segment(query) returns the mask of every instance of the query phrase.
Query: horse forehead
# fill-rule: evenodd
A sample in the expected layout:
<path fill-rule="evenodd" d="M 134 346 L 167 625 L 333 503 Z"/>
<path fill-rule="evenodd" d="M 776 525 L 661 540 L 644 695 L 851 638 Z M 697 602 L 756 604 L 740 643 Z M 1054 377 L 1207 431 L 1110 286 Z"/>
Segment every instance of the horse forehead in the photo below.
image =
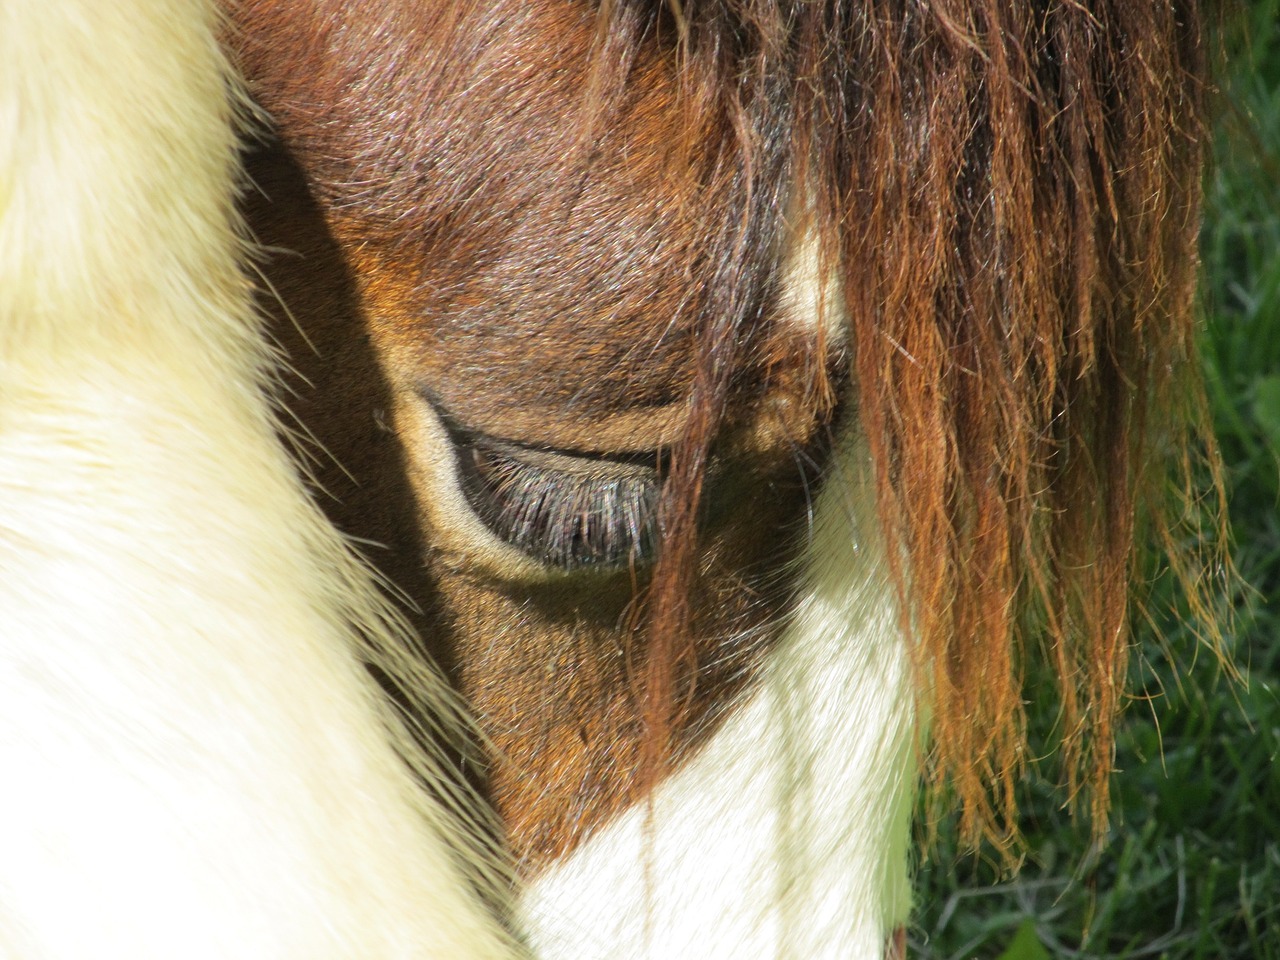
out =
<path fill-rule="evenodd" d="M 357 18 L 316 2 L 318 27 L 282 32 L 251 70 L 310 173 L 373 309 L 372 330 L 406 379 L 420 378 L 447 407 L 466 407 L 478 425 L 555 413 L 585 423 L 641 408 L 668 425 L 654 441 L 668 440 L 692 381 L 700 329 L 709 318 L 713 281 L 712 254 L 735 225 L 728 200 L 737 180 L 708 146 L 722 134 L 704 104 L 678 97 L 672 67 L 652 51 L 638 54 L 622 93 L 592 122 L 585 94 L 595 35 L 593 13 L 582 5 L 543 1 L 488 8 L 390 4 Z"/>
<path fill-rule="evenodd" d="M 673 65 L 650 43 L 638 48 L 622 89 L 603 101 L 590 91 L 596 23 L 590 7 L 561 0 L 426 5 L 392 0 L 369 9 L 339 0 L 247 0 L 239 11 L 244 63 L 263 105 L 278 120 L 317 188 L 330 201 L 361 215 L 375 234 L 379 227 L 436 234 L 465 226 L 472 236 L 495 231 L 537 234 L 538 219 L 522 227 L 531 212 L 552 210 L 585 226 L 624 219 L 616 209 L 623 201 L 630 209 L 624 224 L 634 234 L 669 236 L 674 218 L 696 223 L 715 202 L 698 203 L 705 181 L 694 168 L 707 133 L 697 98 L 677 98 Z M 477 240 L 456 252 L 468 262 L 494 258 L 501 252 Z M 578 257 L 590 252 L 591 232 L 578 234 Z M 662 215 L 636 201 L 650 195 Z"/>

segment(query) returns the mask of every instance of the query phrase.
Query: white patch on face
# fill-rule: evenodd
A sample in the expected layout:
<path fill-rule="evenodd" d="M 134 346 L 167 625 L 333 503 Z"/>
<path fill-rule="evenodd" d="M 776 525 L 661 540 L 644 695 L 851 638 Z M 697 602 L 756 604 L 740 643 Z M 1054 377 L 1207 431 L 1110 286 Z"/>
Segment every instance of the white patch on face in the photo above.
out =
<path fill-rule="evenodd" d="M 802 331 L 817 334 L 823 347 L 841 344 L 846 336 L 846 310 L 831 258 L 824 257 L 820 235 L 814 226 L 812 215 L 804 214 L 795 217 L 790 227 L 790 240 L 782 265 L 782 293 L 779 304 L 780 313 L 784 321 Z"/>
<path fill-rule="evenodd" d="M 871 463 L 852 423 L 838 443 L 832 470 L 818 498 L 800 601 L 757 685 L 698 755 L 660 787 L 650 811 L 636 806 L 530 885 L 520 902 L 526 933 L 539 958 L 715 958 L 776 957 L 882 960 L 886 941 L 908 917 L 910 820 L 916 780 L 916 726 L 908 656 L 876 519 Z"/>
<path fill-rule="evenodd" d="M 798 602 L 758 681 L 712 739 L 656 792 L 651 809 L 640 805 L 610 824 L 570 857 L 534 880 L 522 895 L 521 910 L 528 940 L 540 958 L 714 958 L 777 957 L 882 960 L 890 937 L 908 918 L 911 900 L 908 864 L 917 769 L 917 729 L 911 668 L 875 509 L 873 471 L 857 421 L 846 422 L 815 509 Z M 783 319 L 814 335 L 820 349 L 841 343 L 846 335 L 842 297 L 809 216 L 794 222 L 780 305 Z"/>

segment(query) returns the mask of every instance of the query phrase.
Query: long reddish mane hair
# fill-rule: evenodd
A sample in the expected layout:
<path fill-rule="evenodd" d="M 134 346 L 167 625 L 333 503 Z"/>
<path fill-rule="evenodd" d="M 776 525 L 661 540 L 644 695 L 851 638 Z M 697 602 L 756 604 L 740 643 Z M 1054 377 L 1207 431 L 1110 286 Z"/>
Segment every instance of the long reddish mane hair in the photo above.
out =
<path fill-rule="evenodd" d="M 718 252 L 717 291 L 696 390 L 705 416 L 676 451 L 664 510 L 665 551 L 655 574 L 647 696 L 656 757 L 665 752 L 691 665 L 679 643 L 702 463 L 734 364 L 734 347 L 768 278 L 759 266 L 782 226 L 778 183 L 792 183 L 805 204 L 850 324 L 848 350 L 857 408 L 874 456 L 880 513 L 912 643 L 921 704 L 933 727 L 925 774 L 935 796 L 957 799 L 965 837 L 1005 847 L 1014 839 L 1014 786 L 1027 764 L 1025 701 L 1024 653 L 1041 650 L 1058 681 L 1060 748 L 1069 796 L 1086 791 L 1096 830 L 1105 826 L 1116 719 L 1125 703 L 1130 591 L 1148 568 L 1139 556 L 1147 546 L 1165 554 L 1213 642 L 1210 570 L 1226 570 L 1220 556 L 1199 556 L 1197 543 L 1223 544 L 1224 501 L 1195 364 L 1194 313 L 1205 87 L 1203 41 L 1195 2 L 1022 3 L 1011 0 L 868 0 L 854 5 L 741 1 L 657 4 L 619 0 L 602 5 L 599 49 L 630 50 L 641 35 L 656 34 L 679 51 L 687 94 L 720 119 L 724 167 L 743 171 L 739 229 Z M 621 91 L 631 59 L 611 53 L 598 58 L 595 116 L 607 114 L 611 91 Z M 1199 505 L 1193 492 L 1206 476 L 1216 492 Z M 837 389 L 815 372 L 815 391 Z"/>

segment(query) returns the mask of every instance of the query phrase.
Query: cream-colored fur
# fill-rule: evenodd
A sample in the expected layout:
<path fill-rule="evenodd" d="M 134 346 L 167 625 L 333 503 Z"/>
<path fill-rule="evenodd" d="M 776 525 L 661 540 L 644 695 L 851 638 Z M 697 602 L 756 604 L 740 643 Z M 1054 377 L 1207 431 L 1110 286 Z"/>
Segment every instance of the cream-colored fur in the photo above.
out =
<path fill-rule="evenodd" d="M 393 725 L 357 657 L 359 634 L 371 630 L 392 651 L 394 627 L 365 574 L 311 504 L 277 439 L 267 393 L 269 358 L 251 312 L 234 220 L 234 124 L 212 2 L 198 0 L 14 0 L 0 10 L 0 766 L 0 956 L 18 958 L 270 958 L 502 957 L 511 947 L 472 893 L 454 859 L 448 818 L 422 792 L 393 747 Z M 421 673 L 409 682 L 439 692 Z"/>

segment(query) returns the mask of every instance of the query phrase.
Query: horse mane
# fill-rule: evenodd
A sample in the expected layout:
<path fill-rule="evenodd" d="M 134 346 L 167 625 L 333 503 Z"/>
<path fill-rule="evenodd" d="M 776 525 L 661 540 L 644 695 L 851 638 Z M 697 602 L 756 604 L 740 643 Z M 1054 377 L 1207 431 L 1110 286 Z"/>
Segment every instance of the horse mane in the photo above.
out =
<path fill-rule="evenodd" d="M 708 298 L 693 423 L 673 458 L 660 518 L 664 544 L 651 591 L 647 665 L 640 679 L 650 734 L 649 771 L 661 774 L 694 676 L 684 587 L 692 568 L 701 477 L 746 329 L 759 320 L 789 216 L 805 205 L 849 325 L 847 349 L 859 416 L 876 465 L 878 506 L 913 654 L 921 707 L 933 730 L 924 773 L 935 800 L 955 797 L 964 837 L 1009 850 L 1016 839 L 1014 788 L 1028 762 L 1026 699 L 1025 653 L 1038 648 L 1056 678 L 1062 767 L 1069 797 L 1086 796 L 1095 831 L 1105 830 L 1117 718 L 1125 703 L 1130 594 L 1151 568 L 1141 554 L 1152 545 L 1174 571 L 1211 646 L 1220 641 L 1209 612 L 1216 581 L 1204 572 L 1230 570 L 1221 555 L 1225 501 L 1195 360 L 1194 313 L 1205 87 L 1203 43 L 1195 0 L 1142 6 L 1116 0 L 1055 4 L 989 0 L 866 0 L 855 4 L 727 0 L 699 2 L 608 0 L 601 6 L 587 125 L 608 114 L 644 41 L 663 45 L 679 66 L 682 92 L 723 134 L 716 170 L 739 171 L 741 206 L 720 249 L 708 251 L 717 285 Z M 1206 476 L 1214 494 L 1193 504 Z"/>

